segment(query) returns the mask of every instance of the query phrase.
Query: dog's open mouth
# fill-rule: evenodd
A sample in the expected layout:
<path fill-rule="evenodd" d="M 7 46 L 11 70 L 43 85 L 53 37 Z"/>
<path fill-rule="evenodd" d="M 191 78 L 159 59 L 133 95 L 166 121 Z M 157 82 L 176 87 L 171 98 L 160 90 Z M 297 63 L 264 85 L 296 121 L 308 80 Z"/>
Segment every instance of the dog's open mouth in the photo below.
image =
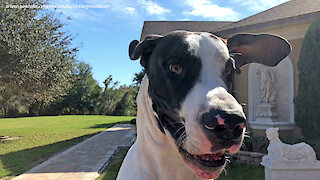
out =
<path fill-rule="evenodd" d="M 225 150 L 222 150 L 215 153 L 209 154 L 195 155 L 190 153 L 186 150 L 184 148 L 180 148 L 180 151 L 182 155 L 186 161 L 191 170 L 195 172 L 197 175 L 203 179 L 214 179 L 218 178 L 220 174 L 223 169 L 226 162 L 226 156 L 227 154 Z"/>
<path fill-rule="evenodd" d="M 226 155 L 224 150 L 220 151 L 216 153 L 210 154 L 197 155 L 193 155 L 188 152 L 184 149 L 181 151 L 184 155 L 189 161 L 197 163 L 205 167 L 219 167 L 225 164 L 225 159 Z"/>

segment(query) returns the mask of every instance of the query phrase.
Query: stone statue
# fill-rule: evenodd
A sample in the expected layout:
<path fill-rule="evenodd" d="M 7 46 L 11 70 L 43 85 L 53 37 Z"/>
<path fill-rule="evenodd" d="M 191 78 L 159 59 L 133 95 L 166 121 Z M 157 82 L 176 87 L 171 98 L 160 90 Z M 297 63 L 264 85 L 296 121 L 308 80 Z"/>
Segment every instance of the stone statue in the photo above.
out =
<path fill-rule="evenodd" d="M 263 65 L 261 65 L 257 74 L 260 74 L 260 80 L 261 78 L 260 85 L 260 102 L 263 103 L 271 103 L 275 102 L 276 90 L 275 92 L 274 81 L 274 75 L 271 68 Z"/>
<path fill-rule="evenodd" d="M 267 137 L 270 142 L 269 146 L 267 147 L 268 153 L 268 154 L 261 159 L 264 161 L 268 161 L 272 163 L 277 162 L 293 163 L 308 162 L 313 162 L 317 161 L 315 152 L 311 146 L 305 143 L 300 143 L 292 145 L 286 144 L 282 142 L 279 138 L 278 128 L 267 128 L 266 133 Z"/>

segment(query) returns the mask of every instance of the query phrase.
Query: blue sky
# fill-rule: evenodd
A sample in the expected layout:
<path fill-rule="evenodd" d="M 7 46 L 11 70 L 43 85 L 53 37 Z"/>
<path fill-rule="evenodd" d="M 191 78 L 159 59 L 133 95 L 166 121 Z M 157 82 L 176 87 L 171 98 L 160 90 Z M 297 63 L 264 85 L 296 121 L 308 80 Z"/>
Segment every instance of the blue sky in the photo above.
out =
<path fill-rule="evenodd" d="M 51 0 L 50 5 L 101 5 L 105 8 L 59 8 L 54 11 L 63 13 L 57 16 L 63 22 L 68 24 L 63 28 L 75 37 L 74 45 L 79 46 L 78 60 L 83 61 L 91 65 L 93 69 L 93 76 L 98 81 L 101 87 L 109 74 L 113 75 L 113 79 L 118 81 L 122 84 L 131 85 L 134 73 L 139 72 L 142 68 L 138 61 L 130 61 L 128 54 L 128 46 L 131 41 L 135 39 L 139 40 L 144 21 L 236 21 L 257 13 L 287 1 L 289 0 L 170 0 L 166 1 L 154 0 Z"/>

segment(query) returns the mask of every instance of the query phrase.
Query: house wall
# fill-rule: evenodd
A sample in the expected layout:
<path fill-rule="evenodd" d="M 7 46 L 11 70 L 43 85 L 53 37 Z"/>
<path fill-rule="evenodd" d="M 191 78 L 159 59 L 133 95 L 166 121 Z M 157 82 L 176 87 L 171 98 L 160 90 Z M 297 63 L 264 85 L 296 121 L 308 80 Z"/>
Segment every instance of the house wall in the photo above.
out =
<path fill-rule="evenodd" d="M 296 96 L 298 91 L 299 79 L 299 73 L 297 64 L 299 60 L 300 53 L 302 45 L 303 39 L 296 39 L 298 40 L 293 40 L 289 41 L 292 46 L 292 51 L 290 55 L 289 55 L 292 61 L 294 68 L 294 93 L 296 98 Z"/>
<path fill-rule="evenodd" d="M 298 89 L 299 81 L 299 73 L 297 64 L 299 60 L 300 53 L 303 40 L 305 34 L 310 24 L 309 22 L 305 24 L 296 24 L 292 26 L 284 26 L 277 28 L 269 28 L 257 30 L 252 30 L 248 32 L 255 33 L 267 33 L 276 34 L 281 36 L 287 39 L 290 43 L 292 47 L 292 51 L 289 56 L 292 62 L 294 70 L 294 97 L 296 97 Z M 248 117 L 248 109 L 249 105 L 248 98 L 248 72 L 250 64 L 245 66 L 241 67 L 241 74 L 235 75 L 234 87 L 235 93 L 235 97 L 239 103 L 245 103 L 246 105 L 243 109 Z M 298 137 L 301 136 L 299 128 L 296 127 L 292 130 L 283 130 L 279 135 L 283 137 L 290 136 Z M 250 130 L 255 136 L 265 136 L 265 130 L 254 130 Z"/>

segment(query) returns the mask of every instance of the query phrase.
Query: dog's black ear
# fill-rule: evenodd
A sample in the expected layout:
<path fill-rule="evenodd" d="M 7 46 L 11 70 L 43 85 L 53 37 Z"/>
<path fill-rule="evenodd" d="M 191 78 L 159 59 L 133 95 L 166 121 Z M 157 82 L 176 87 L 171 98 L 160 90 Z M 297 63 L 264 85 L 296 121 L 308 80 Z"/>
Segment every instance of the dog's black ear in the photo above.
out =
<path fill-rule="evenodd" d="M 291 46 L 288 41 L 283 38 L 279 36 L 268 34 L 237 34 L 227 39 L 227 46 L 229 50 L 231 56 L 236 62 L 238 68 L 248 63 L 258 63 L 263 64 L 269 66 L 275 66 L 291 52 Z"/>
<path fill-rule="evenodd" d="M 134 40 L 130 43 L 129 48 L 129 56 L 131 60 L 136 60 L 140 58 L 141 57 L 140 63 L 145 69 L 148 65 L 148 59 L 152 53 L 152 52 L 154 48 L 158 42 L 163 36 L 160 35 L 150 34 L 144 40 L 140 42 L 136 40 Z"/>
<path fill-rule="evenodd" d="M 233 87 L 232 87 L 233 85 L 234 73 L 238 71 L 237 70 L 241 71 L 240 70 L 236 68 L 236 64 L 234 59 L 231 56 L 227 61 L 225 65 L 225 69 L 224 74 L 226 82 L 227 89 L 232 93 L 233 93 Z"/>

